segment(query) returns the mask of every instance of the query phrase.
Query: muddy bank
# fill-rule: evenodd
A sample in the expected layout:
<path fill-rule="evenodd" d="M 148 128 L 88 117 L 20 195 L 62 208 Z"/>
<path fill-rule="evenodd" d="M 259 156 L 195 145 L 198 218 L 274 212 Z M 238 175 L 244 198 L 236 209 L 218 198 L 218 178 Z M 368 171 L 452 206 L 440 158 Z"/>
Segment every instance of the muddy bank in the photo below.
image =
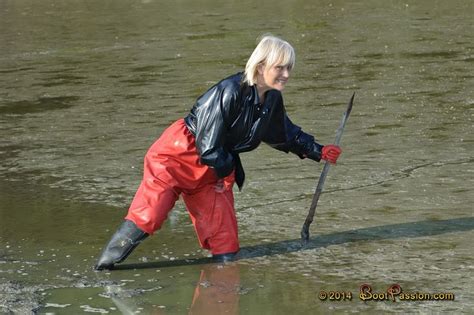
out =
<path fill-rule="evenodd" d="M 7 281 L 0 284 L 0 313 L 11 314 L 9 313 L 26 314 L 31 314 L 37 312 L 40 307 L 44 291 L 51 288 L 51 286 L 32 286 L 30 285 L 26 286 L 18 282 L 12 281 Z"/>

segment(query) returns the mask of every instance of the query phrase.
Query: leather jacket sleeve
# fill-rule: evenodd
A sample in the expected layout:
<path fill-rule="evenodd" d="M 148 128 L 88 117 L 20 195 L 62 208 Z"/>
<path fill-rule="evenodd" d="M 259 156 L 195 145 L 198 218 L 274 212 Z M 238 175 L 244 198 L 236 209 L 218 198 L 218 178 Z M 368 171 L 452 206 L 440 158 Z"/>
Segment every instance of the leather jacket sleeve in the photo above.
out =
<path fill-rule="evenodd" d="M 319 162 L 321 158 L 321 154 L 323 146 L 316 142 L 313 136 L 302 131 L 301 128 L 293 123 L 288 116 L 284 107 L 281 93 L 273 93 L 274 97 L 278 97 L 275 103 L 275 110 L 271 124 L 271 131 L 266 134 L 262 140 L 274 148 L 287 153 L 291 152 L 297 155 L 301 158 L 309 158 Z"/>
<path fill-rule="evenodd" d="M 290 148 L 290 151 L 296 154 L 301 158 L 309 158 L 318 162 L 321 160 L 322 150 L 323 146 L 316 142 L 313 136 L 306 133 L 301 130 L 293 142 L 292 148 Z"/>
<path fill-rule="evenodd" d="M 239 91 L 238 87 L 231 84 L 218 84 L 199 97 L 195 106 L 196 126 L 195 130 L 196 142 L 196 147 L 200 155 L 202 163 L 207 165 L 214 169 L 218 177 L 222 178 L 228 176 L 234 168 L 234 158 L 231 153 L 225 146 L 225 139 L 231 115 L 235 106 Z"/>

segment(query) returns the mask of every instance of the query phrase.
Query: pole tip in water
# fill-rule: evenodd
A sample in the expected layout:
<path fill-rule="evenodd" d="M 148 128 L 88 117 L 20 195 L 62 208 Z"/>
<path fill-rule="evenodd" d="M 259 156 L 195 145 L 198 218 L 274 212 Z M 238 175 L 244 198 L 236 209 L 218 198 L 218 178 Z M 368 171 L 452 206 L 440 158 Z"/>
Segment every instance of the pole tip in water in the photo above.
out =
<path fill-rule="evenodd" d="M 305 225 L 304 225 L 301 231 L 301 238 L 303 246 L 307 244 L 309 240 L 309 227 Z"/>

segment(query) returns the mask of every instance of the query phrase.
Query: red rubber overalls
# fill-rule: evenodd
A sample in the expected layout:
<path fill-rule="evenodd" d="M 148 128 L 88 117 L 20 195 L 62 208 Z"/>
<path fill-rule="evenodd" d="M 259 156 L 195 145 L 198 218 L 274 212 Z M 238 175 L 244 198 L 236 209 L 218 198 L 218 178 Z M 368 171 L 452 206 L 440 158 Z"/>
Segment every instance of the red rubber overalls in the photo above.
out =
<path fill-rule="evenodd" d="M 161 227 L 180 194 L 182 196 L 196 231 L 201 247 L 210 250 L 213 255 L 237 252 L 239 248 L 237 223 L 235 215 L 233 193 L 234 173 L 220 180 L 216 175 L 214 170 L 201 163 L 195 144 L 195 138 L 185 125 L 184 119 L 180 119 L 167 128 L 157 141 L 150 148 L 145 156 L 144 165 L 144 176 L 132 202 L 125 219 L 133 221 L 139 228 L 148 234 L 152 234 Z"/>

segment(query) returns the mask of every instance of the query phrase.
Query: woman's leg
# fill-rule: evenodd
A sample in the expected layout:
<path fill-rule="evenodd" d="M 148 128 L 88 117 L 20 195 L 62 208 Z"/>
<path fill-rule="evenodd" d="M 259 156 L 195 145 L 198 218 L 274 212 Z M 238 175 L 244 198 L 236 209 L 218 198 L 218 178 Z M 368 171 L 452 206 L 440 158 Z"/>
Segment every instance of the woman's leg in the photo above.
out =
<path fill-rule="evenodd" d="M 194 137 L 188 130 L 182 118 L 170 126 L 150 148 L 145 156 L 144 171 L 143 179 L 136 193 L 124 222 L 103 251 L 96 268 L 100 269 L 111 268 L 116 263 L 123 261 L 140 242 L 150 234 L 152 234 L 161 227 L 182 191 L 195 191 L 197 187 L 216 181 L 213 171 L 199 162 L 199 156 L 195 148 Z M 235 216 L 233 212 L 233 196 L 230 188 L 230 196 L 228 192 L 224 198 L 218 196 L 216 204 L 223 204 L 222 208 L 231 213 L 235 221 Z M 234 236 L 230 237 L 235 239 L 232 249 L 238 251 L 237 228 L 235 223 Z M 210 243 L 219 243 L 217 236 L 210 241 Z M 212 247 L 220 248 L 220 244 Z M 118 246 L 125 243 L 127 246 Z"/>
<path fill-rule="evenodd" d="M 234 201 L 232 188 L 233 180 L 233 176 L 230 181 L 226 180 L 207 185 L 197 191 L 188 194 L 183 192 L 183 198 L 195 228 L 201 247 L 210 250 L 213 255 L 217 257 L 226 256 L 239 252 L 238 229 L 234 206 Z"/>
<path fill-rule="evenodd" d="M 95 268 L 99 270 L 104 269 L 111 269 L 113 265 L 122 261 L 137 247 L 140 242 L 160 228 L 163 223 L 174 206 L 179 196 L 175 190 L 151 174 L 151 170 L 157 166 L 152 163 L 153 158 L 147 155 L 145 159 L 145 164 L 144 177 L 138 189 L 132 202 L 125 220 L 113 236 L 104 249 Z"/>
<path fill-rule="evenodd" d="M 143 179 L 131 204 L 124 222 L 120 226 L 102 252 L 95 268 L 99 270 L 113 268 L 114 264 L 121 262 L 137 247 L 140 242 L 160 228 L 170 212 L 179 196 L 179 191 L 173 187 L 174 183 L 173 178 L 175 178 L 180 167 L 168 157 L 173 154 L 173 148 L 171 143 L 174 143 L 179 136 L 180 132 L 178 124 L 174 124 L 163 133 L 163 134 L 150 148 L 147 153 L 144 160 L 144 170 Z M 162 154 L 162 150 L 166 150 L 166 154 Z"/>
<path fill-rule="evenodd" d="M 146 175 L 138 189 L 132 202 L 125 219 L 134 222 L 140 229 L 149 234 L 152 234 L 160 228 L 177 201 L 179 195 L 175 190 L 160 180 Z"/>

